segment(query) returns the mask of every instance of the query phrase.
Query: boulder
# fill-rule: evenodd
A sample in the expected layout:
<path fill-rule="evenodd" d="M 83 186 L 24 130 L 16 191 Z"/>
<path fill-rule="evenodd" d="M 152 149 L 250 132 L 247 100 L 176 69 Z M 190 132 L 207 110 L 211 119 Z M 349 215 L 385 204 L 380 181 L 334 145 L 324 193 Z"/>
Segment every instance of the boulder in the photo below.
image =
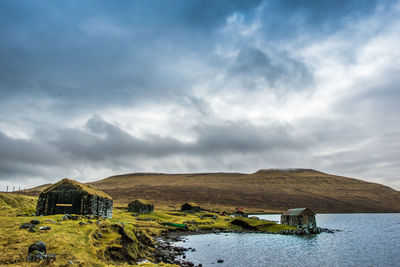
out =
<path fill-rule="evenodd" d="M 30 221 L 30 224 L 34 224 L 35 225 L 40 224 L 40 221 L 38 219 L 34 219 Z"/>
<path fill-rule="evenodd" d="M 20 229 L 24 229 L 33 228 L 36 226 L 34 224 L 24 223 L 20 226 Z"/>
<path fill-rule="evenodd" d="M 28 262 L 40 262 L 44 263 L 49 264 L 55 261 L 56 259 L 56 255 L 54 254 L 46 254 L 47 252 L 46 245 L 43 241 L 39 241 L 30 245 L 28 250 L 28 254 L 26 258 Z"/>
<path fill-rule="evenodd" d="M 149 213 L 154 211 L 154 205 L 145 200 L 135 200 L 128 205 L 128 211 L 137 213 L 142 214 Z"/>
<path fill-rule="evenodd" d="M 41 252 L 45 253 L 47 252 L 46 248 L 46 244 L 42 241 L 38 241 L 34 243 L 29 246 L 28 253 L 34 252 L 35 250 Z"/>
<path fill-rule="evenodd" d="M 51 227 L 49 226 L 43 226 L 38 229 L 40 230 L 51 230 Z"/>
<path fill-rule="evenodd" d="M 61 219 L 62 220 L 67 220 L 71 219 L 71 215 L 67 214 L 66 214 L 62 216 Z"/>
<path fill-rule="evenodd" d="M 39 262 L 43 260 L 46 255 L 45 253 L 37 251 L 35 251 L 33 252 L 28 254 L 26 259 L 28 260 L 26 261 L 33 262 Z"/>

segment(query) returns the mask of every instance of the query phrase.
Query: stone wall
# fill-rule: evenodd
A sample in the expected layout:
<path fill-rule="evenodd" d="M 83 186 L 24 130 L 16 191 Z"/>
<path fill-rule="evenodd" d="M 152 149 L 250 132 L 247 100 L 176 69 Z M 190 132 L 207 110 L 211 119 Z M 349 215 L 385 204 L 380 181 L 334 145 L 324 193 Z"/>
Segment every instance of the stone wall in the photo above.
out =
<path fill-rule="evenodd" d="M 36 215 L 48 215 L 45 208 L 46 198 L 46 196 L 41 194 L 39 195 L 41 196 L 39 196 L 36 208 Z"/>
<path fill-rule="evenodd" d="M 139 200 L 136 200 L 132 202 L 128 205 L 128 211 L 137 213 L 141 214 L 153 212 L 154 210 L 154 205 L 140 202 Z"/>
<path fill-rule="evenodd" d="M 95 215 L 107 218 L 111 218 L 113 209 L 113 200 L 89 194 L 85 191 L 79 190 L 69 184 L 63 184 L 48 192 L 40 194 L 37 204 L 37 215 L 67 214 L 72 214 Z M 57 206 L 57 204 L 62 204 L 64 203 L 73 205 L 71 206 Z"/>
<path fill-rule="evenodd" d="M 315 216 L 306 216 L 298 215 L 300 216 L 290 215 L 281 215 L 281 224 L 303 228 L 313 228 L 317 227 L 316 222 Z"/>
<path fill-rule="evenodd" d="M 113 205 L 113 200 L 105 198 L 97 197 L 99 196 L 88 195 L 87 199 L 85 202 L 85 210 L 86 214 L 91 214 L 107 218 L 111 218 L 112 217 Z"/>

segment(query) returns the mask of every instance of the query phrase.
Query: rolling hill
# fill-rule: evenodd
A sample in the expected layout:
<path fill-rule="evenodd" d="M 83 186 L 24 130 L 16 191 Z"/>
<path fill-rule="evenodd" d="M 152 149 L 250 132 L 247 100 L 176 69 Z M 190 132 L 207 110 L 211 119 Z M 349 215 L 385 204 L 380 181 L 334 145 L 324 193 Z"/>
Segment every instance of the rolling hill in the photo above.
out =
<path fill-rule="evenodd" d="M 104 191 L 113 197 L 116 202 L 124 204 L 138 198 L 150 200 L 157 206 L 164 206 L 177 207 L 181 204 L 188 201 L 197 203 L 206 207 L 217 207 L 232 208 L 240 206 L 255 211 L 283 211 L 289 208 L 308 207 L 320 213 L 371 212 L 400 212 L 400 192 L 383 185 L 350 178 L 332 175 L 310 169 L 264 169 L 251 174 L 233 173 L 203 173 L 183 174 L 135 173 L 113 176 L 94 182 L 89 183 Z M 45 186 L 32 189 L 37 195 Z"/>

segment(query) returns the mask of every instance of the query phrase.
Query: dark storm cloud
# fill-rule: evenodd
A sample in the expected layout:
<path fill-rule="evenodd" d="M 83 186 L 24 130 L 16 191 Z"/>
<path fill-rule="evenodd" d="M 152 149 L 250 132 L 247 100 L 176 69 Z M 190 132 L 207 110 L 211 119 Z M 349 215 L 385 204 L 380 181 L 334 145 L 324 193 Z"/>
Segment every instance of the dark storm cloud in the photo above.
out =
<path fill-rule="evenodd" d="M 1 1 L 0 34 L 2 40 L 0 47 L 1 64 L 0 91 L 3 99 L 16 93 L 34 94 L 41 90 L 64 101 L 71 101 L 92 98 L 97 102 L 111 101 L 122 102 L 127 99 L 131 100 L 143 96 L 165 95 L 169 93 L 182 90 L 191 83 L 169 69 L 174 66 L 168 65 L 172 58 L 179 58 L 188 52 L 200 54 L 207 54 L 214 44 L 215 30 L 225 22 L 227 17 L 235 12 L 246 14 L 261 5 L 261 1 L 148 1 L 144 2 L 128 1 L 105 1 L 95 2 L 65 1 L 56 4 L 52 1 Z M 352 12 L 362 13 L 369 12 L 374 6 L 374 1 L 342 1 L 333 3 L 328 1 L 266 1 L 266 32 L 269 36 L 279 34 L 280 29 L 267 27 L 275 27 L 275 19 L 284 28 L 290 31 L 290 18 L 300 14 L 313 24 L 319 25 L 342 17 Z M 275 76 L 279 69 L 274 68 L 269 74 L 266 69 L 266 75 Z M 260 60 L 269 59 L 260 54 Z"/>
<path fill-rule="evenodd" d="M 41 90 L 54 97 L 58 97 L 65 101 L 71 101 L 92 98 L 97 102 L 131 100 L 143 96 L 166 95 L 170 91 L 182 91 L 187 83 L 186 79 L 173 71 L 169 61 L 188 49 L 195 50 L 199 53 L 207 51 L 210 42 L 206 35 L 212 35 L 213 27 L 225 22 L 226 16 L 238 10 L 245 10 L 258 5 L 259 1 L 236 2 L 232 1 L 211 1 L 205 2 L 193 1 L 151 1 L 147 2 L 125 1 L 114 2 L 110 1 L 91 2 L 69 1 L 57 3 L 50 1 L 35 2 L 31 1 L 2 1 L 0 8 L 2 10 L 0 34 L 2 38 L 0 53 L 2 59 L 1 68 L 0 90 L 4 98 L 16 93 L 34 94 Z M 201 28 L 206 25 L 206 29 Z"/>

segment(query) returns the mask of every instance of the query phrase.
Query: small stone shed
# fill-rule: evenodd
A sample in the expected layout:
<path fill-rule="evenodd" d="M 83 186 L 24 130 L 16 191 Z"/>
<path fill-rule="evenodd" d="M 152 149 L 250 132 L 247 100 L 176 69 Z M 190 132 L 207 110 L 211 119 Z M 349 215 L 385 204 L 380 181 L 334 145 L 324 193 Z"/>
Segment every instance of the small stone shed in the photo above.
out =
<path fill-rule="evenodd" d="M 198 212 L 202 210 L 203 210 L 200 206 L 194 203 L 186 203 L 181 206 L 181 211 L 186 212 Z"/>
<path fill-rule="evenodd" d="M 140 199 L 136 199 L 138 200 L 135 200 L 128 205 L 128 211 L 137 213 L 142 214 L 149 213 L 154 211 L 154 205 L 149 203 L 148 201 Z"/>
<path fill-rule="evenodd" d="M 315 215 L 317 214 L 308 208 L 297 208 L 295 209 L 290 209 L 281 215 L 281 224 L 303 228 L 313 228 L 317 227 Z"/>
<path fill-rule="evenodd" d="M 69 214 L 95 215 L 107 218 L 111 218 L 113 209 L 113 201 L 111 197 L 104 192 L 97 189 L 92 186 L 80 183 L 76 181 L 65 178 L 43 190 L 40 194 L 38 200 L 36 210 L 37 215 Z"/>

